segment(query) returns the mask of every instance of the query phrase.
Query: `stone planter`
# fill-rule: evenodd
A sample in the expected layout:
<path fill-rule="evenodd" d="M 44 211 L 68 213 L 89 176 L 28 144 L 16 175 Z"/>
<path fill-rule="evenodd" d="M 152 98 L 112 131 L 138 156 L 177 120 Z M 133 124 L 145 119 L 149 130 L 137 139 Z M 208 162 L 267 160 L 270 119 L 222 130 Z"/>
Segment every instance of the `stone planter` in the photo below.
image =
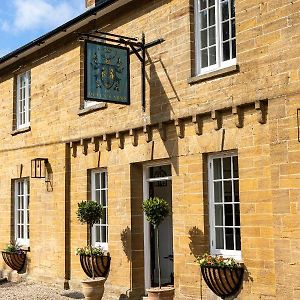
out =
<path fill-rule="evenodd" d="M 109 256 L 97 256 L 93 255 L 93 263 L 95 275 L 95 277 L 106 277 L 109 271 L 110 267 L 111 257 Z M 92 278 L 92 271 L 90 255 L 80 255 L 80 260 L 81 266 L 83 270 L 88 277 Z"/>
<path fill-rule="evenodd" d="M 89 279 L 82 281 L 82 291 L 85 297 L 85 299 L 90 300 L 101 300 L 103 296 L 104 292 L 104 285 L 106 278 L 102 277 L 98 277 L 94 279 Z"/>
<path fill-rule="evenodd" d="M 22 253 L 14 252 L 10 252 L 2 251 L 2 256 L 5 262 L 10 268 L 19 272 L 22 270 L 25 264 L 26 258 L 26 252 L 20 252 Z"/>
<path fill-rule="evenodd" d="M 208 286 L 215 294 L 223 299 L 227 297 L 235 295 L 239 290 L 242 283 L 244 270 L 242 267 L 229 268 L 225 267 L 201 266 L 201 272 L 204 280 Z"/>
<path fill-rule="evenodd" d="M 159 288 L 153 288 L 147 289 L 148 295 L 148 299 L 151 300 L 172 300 L 174 299 L 175 289 L 174 287 L 162 287 L 161 289 Z"/>

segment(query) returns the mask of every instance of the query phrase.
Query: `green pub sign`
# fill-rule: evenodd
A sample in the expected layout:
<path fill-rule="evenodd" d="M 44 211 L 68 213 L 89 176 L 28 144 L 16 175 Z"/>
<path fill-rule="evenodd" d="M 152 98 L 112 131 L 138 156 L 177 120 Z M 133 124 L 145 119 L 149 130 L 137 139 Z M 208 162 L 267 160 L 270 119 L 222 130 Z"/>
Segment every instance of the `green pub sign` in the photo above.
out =
<path fill-rule="evenodd" d="M 84 95 L 86 100 L 108 102 L 130 105 L 130 79 L 129 56 L 129 50 L 128 48 L 115 45 L 111 45 L 99 42 L 90 41 L 86 41 L 85 46 L 85 66 Z"/>

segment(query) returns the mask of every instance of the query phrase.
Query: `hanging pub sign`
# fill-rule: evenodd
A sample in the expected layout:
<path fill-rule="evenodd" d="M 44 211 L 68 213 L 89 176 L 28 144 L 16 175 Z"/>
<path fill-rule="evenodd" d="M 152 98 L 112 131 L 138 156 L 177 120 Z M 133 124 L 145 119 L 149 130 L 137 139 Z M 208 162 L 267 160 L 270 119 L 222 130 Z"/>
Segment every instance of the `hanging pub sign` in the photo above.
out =
<path fill-rule="evenodd" d="M 129 56 L 129 49 L 126 47 L 122 47 L 118 45 L 106 44 L 101 42 L 89 41 L 85 41 L 85 63 L 84 94 L 86 100 L 108 102 L 130 105 L 130 79 Z"/>

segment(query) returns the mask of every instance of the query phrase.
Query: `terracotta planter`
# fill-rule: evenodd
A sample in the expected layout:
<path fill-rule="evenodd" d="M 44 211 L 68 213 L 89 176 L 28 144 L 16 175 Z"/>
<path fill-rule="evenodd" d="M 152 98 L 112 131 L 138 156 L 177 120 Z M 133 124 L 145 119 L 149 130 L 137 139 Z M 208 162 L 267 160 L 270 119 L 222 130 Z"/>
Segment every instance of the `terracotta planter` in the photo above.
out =
<path fill-rule="evenodd" d="M 227 297 L 235 295 L 239 290 L 242 283 L 244 270 L 242 267 L 238 267 L 232 268 L 225 267 L 201 266 L 201 272 L 204 280 L 208 286 L 215 294 L 223 299 Z"/>
<path fill-rule="evenodd" d="M 89 279 L 82 281 L 82 291 L 85 297 L 85 299 L 90 300 L 101 300 L 103 296 L 104 292 L 104 285 L 106 278 L 102 277 L 98 277 L 94 279 Z"/>
<path fill-rule="evenodd" d="M 94 256 L 93 254 L 93 263 L 95 275 L 95 277 L 106 277 L 110 269 L 110 265 L 111 257 L 109 256 Z M 92 273 L 91 260 L 89 255 L 80 255 L 80 260 L 81 266 L 83 270 L 88 277 L 92 278 Z"/>
<path fill-rule="evenodd" d="M 22 270 L 25 264 L 26 258 L 26 252 L 19 253 L 15 252 L 10 252 L 2 251 L 2 256 L 5 262 L 10 268 L 19 272 Z"/>
<path fill-rule="evenodd" d="M 148 295 L 148 299 L 151 300 L 172 300 L 174 299 L 175 289 L 174 287 L 162 287 L 161 289 L 157 288 L 153 288 L 147 289 Z"/>

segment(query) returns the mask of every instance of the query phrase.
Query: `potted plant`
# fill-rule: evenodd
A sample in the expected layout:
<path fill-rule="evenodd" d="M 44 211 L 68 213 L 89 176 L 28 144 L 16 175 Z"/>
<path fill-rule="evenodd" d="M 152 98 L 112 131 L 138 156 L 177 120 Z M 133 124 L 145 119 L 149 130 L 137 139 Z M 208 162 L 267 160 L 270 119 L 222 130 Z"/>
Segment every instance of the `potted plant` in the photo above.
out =
<path fill-rule="evenodd" d="M 196 261 L 197 261 L 201 268 L 201 272 L 205 282 L 208 286 L 215 294 L 223 299 L 227 297 L 235 295 L 238 291 L 241 285 L 243 278 L 244 269 L 242 264 L 238 263 L 235 259 L 231 258 L 225 258 L 219 255 L 214 256 L 206 254 L 205 253 L 202 257 L 198 257 Z"/>
<path fill-rule="evenodd" d="M 148 295 L 148 300 L 157 300 L 161 299 L 166 300 L 172 300 L 174 297 L 174 287 L 161 287 L 161 273 L 159 249 L 159 226 L 163 221 L 170 213 L 170 208 L 168 203 L 163 199 L 157 197 L 153 197 L 148 199 L 143 202 L 143 210 L 145 214 L 146 218 L 154 228 L 156 237 L 157 260 L 159 285 L 157 288 L 153 288 L 147 289 Z"/>
<path fill-rule="evenodd" d="M 83 201 L 78 204 L 77 217 L 80 222 L 88 225 L 89 236 L 87 248 L 84 248 L 87 252 L 86 256 L 90 259 L 90 264 L 91 278 L 82 281 L 83 287 L 83 293 L 86 299 L 91 300 L 97 300 L 102 299 L 104 291 L 104 285 L 106 278 L 104 277 L 95 277 L 95 269 L 93 261 L 94 261 L 94 254 L 97 254 L 92 245 L 91 237 L 92 233 L 92 228 L 94 224 L 99 223 L 102 217 L 103 210 L 101 205 L 94 201 Z"/>
<path fill-rule="evenodd" d="M 2 256 L 5 262 L 9 267 L 18 272 L 20 272 L 23 268 L 25 264 L 26 258 L 26 253 L 23 249 L 22 251 L 20 244 L 19 246 L 17 242 L 11 242 L 2 252 Z"/>
<path fill-rule="evenodd" d="M 78 248 L 76 250 L 76 255 L 80 255 L 80 260 L 81 266 L 83 270 L 88 277 L 92 278 L 92 267 L 93 265 L 94 271 L 94 273 L 96 277 L 106 277 L 109 271 L 111 258 L 108 252 L 106 252 L 100 247 L 92 247 L 92 253 L 93 255 L 92 260 L 92 265 L 91 263 L 91 256 L 90 247 L 84 246 L 86 247 Z"/>

